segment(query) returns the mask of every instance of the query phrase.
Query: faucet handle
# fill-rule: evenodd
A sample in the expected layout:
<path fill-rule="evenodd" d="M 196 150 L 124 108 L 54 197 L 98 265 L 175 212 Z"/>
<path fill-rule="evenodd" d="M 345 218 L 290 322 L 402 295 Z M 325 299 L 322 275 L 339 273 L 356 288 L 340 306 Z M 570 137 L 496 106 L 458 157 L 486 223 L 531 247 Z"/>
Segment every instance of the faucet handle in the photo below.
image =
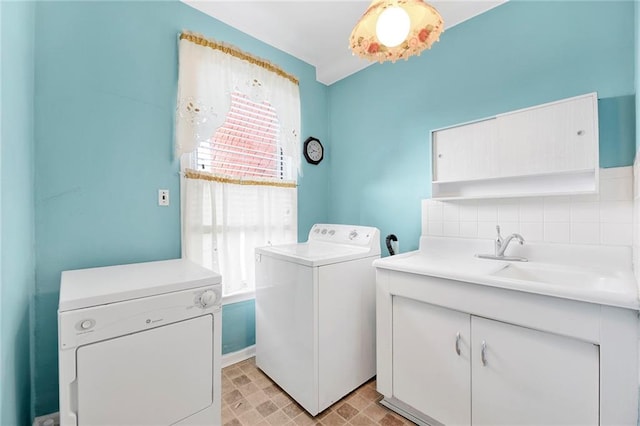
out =
<path fill-rule="evenodd" d="M 496 230 L 498 238 L 499 237 L 501 236 L 500 233 L 500 225 L 496 225 Z"/>

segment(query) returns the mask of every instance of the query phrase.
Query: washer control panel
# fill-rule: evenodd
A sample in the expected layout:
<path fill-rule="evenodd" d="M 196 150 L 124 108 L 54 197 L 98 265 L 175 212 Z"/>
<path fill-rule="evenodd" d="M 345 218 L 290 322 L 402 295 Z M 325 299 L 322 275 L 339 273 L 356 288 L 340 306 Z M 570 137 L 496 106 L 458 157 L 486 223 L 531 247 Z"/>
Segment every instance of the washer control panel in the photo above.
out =
<path fill-rule="evenodd" d="M 338 244 L 343 244 L 374 248 L 379 246 L 379 232 L 377 228 L 354 225 L 332 224 L 314 224 L 311 229 L 308 238 L 309 242 L 315 241 L 328 242 Z"/>

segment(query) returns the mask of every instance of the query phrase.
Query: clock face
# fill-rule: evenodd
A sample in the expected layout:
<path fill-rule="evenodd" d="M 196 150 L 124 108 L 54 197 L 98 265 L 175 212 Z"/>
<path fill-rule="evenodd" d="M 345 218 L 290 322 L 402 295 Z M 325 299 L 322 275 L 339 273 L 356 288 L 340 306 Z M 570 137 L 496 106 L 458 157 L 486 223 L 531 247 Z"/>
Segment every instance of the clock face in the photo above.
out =
<path fill-rule="evenodd" d="M 311 160 L 318 161 L 323 157 L 323 148 L 319 142 L 314 140 L 308 144 L 307 148 L 307 152 Z"/>
<path fill-rule="evenodd" d="M 317 164 L 321 162 L 323 158 L 324 151 L 323 146 L 319 140 L 315 138 L 311 137 L 305 141 L 304 146 L 304 155 L 307 161 L 312 164 Z"/>

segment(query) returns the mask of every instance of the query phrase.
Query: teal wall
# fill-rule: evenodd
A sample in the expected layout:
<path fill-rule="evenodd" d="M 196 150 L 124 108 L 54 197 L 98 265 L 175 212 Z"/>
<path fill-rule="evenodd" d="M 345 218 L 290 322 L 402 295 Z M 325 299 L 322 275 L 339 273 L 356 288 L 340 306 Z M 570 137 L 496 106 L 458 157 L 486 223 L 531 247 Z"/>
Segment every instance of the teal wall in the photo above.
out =
<path fill-rule="evenodd" d="M 35 361 L 35 411 L 37 415 L 58 410 L 56 312 L 61 270 L 173 258 L 180 257 L 179 183 L 177 162 L 172 159 L 173 122 L 177 83 L 177 34 L 185 28 L 233 44 L 244 50 L 272 61 L 300 79 L 302 114 L 302 136 L 313 135 L 329 145 L 327 137 L 327 87 L 316 82 L 314 68 L 178 2 L 38 2 L 36 9 L 36 68 L 35 89 L 36 120 L 35 151 L 37 284 L 36 288 Z M 305 165 L 299 188 L 299 231 L 304 240 L 312 223 L 327 220 L 327 167 L 326 162 L 315 168 Z M 158 188 L 171 189 L 171 207 L 157 207 Z M 231 306 L 224 308 L 224 315 L 238 310 Z M 224 335 L 233 340 L 226 325 Z"/>
<path fill-rule="evenodd" d="M 600 166 L 604 168 L 630 166 L 633 165 L 636 147 L 636 96 L 631 95 L 608 98 L 603 98 L 598 100 L 599 130 L 599 152 Z"/>
<path fill-rule="evenodd" d="M 4 426 L 30 424 L 31 416 L 31 354 L 30 346 L 31 332 L 30 308 L 35 286 L 34 228 L 33 171 L 34 85 L 34 3 L 1 2 L 0 6 L 1 48 L 1 91 L 0 201 L 0 351 L 1 355 L 0 376 L 0 424 Z"/>
<path fill-rule="evenodd" d="M 420 232 L 420 200 L 430 197 L 430 130 L 554 100 L 596 91 L 600 98 L 617 98 L 634 94 L 634 3 L 630 1 L 522 1 L 514 0 L 444 32 L 439 43 L 419 57 L 395 63 L 376 64 L 329 87 L 329 136 L 332 144 L 331 173 L 329 179 L 329 222 L 356 223 L 378 226 L 382 237 L 392 232 L 398 236 L 402 251 L 417 249 Z M 611 23 L 605 31 L 600 31 L 603 22 Z"/>
<path fill-rule="evenodd" d="M 224 306 L 222 314 L 223 331 L 222 334 L 222 353 L 225 354 L 235 352 L 255 344 L 255 300 L 249 300 Z"/>

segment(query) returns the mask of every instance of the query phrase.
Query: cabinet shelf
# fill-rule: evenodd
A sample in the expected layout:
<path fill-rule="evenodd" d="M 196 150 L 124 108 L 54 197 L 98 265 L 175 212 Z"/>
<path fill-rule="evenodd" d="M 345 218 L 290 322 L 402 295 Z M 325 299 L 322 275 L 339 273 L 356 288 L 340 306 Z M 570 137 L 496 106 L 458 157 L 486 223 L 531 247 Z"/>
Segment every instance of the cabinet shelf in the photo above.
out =
<path fill-rule="evenodd" d="M 458 181 L 433 181 L 432 186 L 432 198 L 441 200 L 491 198 L 504 198 L 530 196 L 547 196 L 558 195 L 591 194 L 598 192 L 598 182 L 599 168 L 589 170 L 567 171 L 553 173 L 547 173 L 532 175 L 527 175 Z"/>

